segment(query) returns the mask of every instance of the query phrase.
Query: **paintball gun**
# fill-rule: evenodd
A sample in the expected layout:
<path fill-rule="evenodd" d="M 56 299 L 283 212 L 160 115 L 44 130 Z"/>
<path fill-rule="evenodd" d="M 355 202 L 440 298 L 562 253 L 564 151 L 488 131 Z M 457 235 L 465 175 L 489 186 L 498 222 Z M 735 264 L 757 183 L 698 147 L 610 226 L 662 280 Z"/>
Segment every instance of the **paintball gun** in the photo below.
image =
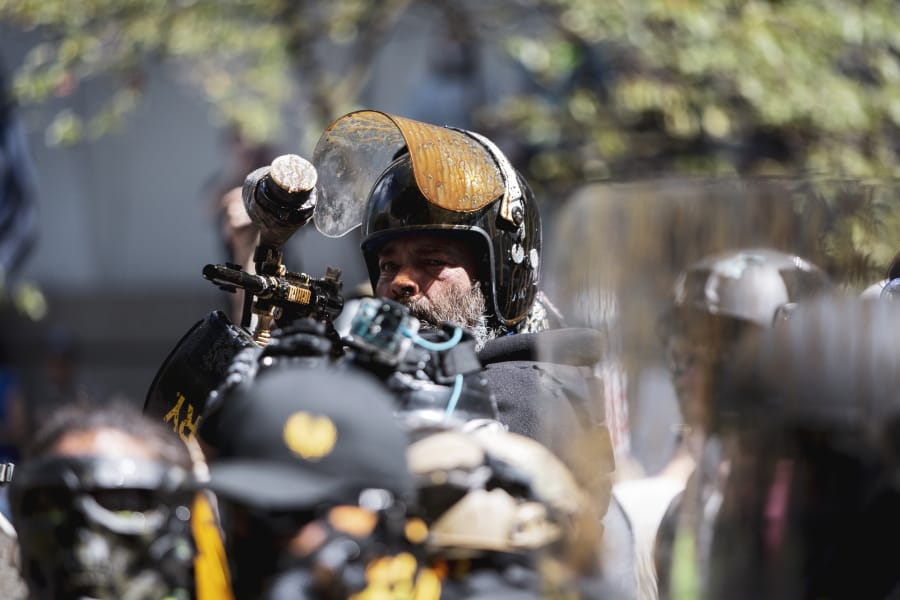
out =
<path fill-rule="evenodd" d="M 257 305 L 265 303 L 267 313 L 274 319 L 294 320 L 298 318 L 309 317 L 324 321 L 332 321 L 340 312 L 343 306 L 342 287 L 339 269 L 328 268 L 324 277 L 315 278 L 303 273 L 288 272 L 278 275 L 257 275 L 246 272 L 235 265 L 207 264 L 203 270 L 203 277 L 225 290 L 234 291 L 239 288 L 244 290 L 248 297 L 254 298 Z M 261 340 L 254 338 L 259 344 Z"/>
<path fill-rule="evenodd" d="M 339 269 L 329 268 L 323 278 L 315 278 L 303 273 L 288 272 L 283 262 L 283 245 L 293 233 L 312 218 L 316 202 L 316 188 L 317 174 L 314 166 L 298 155 L 288 154 L 277 157 L 269 166 L 258 168 L 246 177 L 242 190 L 244 206 L 251 219 L 260 229 L 260 240 L 253 257 L 256 273 L 249 273 L 232 264 L 207 264 L 203 270 L 203 277 L 227 291 L 245 290 L 241 325 L 248 329 L 253 317 L 257 317 L 252 339 L 261 347 L 267 344 L 276 321 L 312 317 L 329 325 L 343 308 L 341 273 Z"/>

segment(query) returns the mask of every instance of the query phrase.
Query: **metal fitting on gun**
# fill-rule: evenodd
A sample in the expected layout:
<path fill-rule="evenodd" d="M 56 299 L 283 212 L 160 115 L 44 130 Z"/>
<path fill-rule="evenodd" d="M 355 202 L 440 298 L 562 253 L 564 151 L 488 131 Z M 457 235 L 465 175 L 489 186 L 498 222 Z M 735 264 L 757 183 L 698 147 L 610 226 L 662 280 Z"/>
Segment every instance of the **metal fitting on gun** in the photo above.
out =
<path fill-rule="evenodd" d="M 260 168 L 249 174 L 245 180 L 242 192 L 245 207 L 251 219 L 260 229 L 260 245 L 280 248 L 294 232 L 309 221 L 312 217 L 316 202 L 316 190 L 317 172 L 312 164 L 300 156 L 293 154 L 278 156 L 269 166 Z"/>

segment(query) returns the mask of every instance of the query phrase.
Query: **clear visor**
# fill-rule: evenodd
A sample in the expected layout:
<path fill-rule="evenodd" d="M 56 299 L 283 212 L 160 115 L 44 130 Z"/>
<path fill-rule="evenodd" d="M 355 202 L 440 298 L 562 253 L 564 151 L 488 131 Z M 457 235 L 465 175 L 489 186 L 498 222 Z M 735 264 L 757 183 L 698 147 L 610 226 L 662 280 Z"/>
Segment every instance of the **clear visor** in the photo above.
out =
<path fill-rule="evenodd" d="M 361 224 L 369 192 L 383 171 L 403 148 L 407 148 L 411 156 L 417 185 L 428 202 L 448 210 L 466 212 L 478 210 L 498 198 L 505 195 L 516 201 L 521 194 L 507 190 L 507 184 L 517 186 L 516 178 L 505 176 L 506 171 L 513 172 L 504 156 L 485 139 L 469 132 L 424 123 L 375 111 L 367 110 L 348 114 L 334 121 L 325 131 L 314 149 L 313 161 L 318 173 L 317 192 L 318 198 L 314 219 L 319 232 L 331 237 L 340 237 Z"/>

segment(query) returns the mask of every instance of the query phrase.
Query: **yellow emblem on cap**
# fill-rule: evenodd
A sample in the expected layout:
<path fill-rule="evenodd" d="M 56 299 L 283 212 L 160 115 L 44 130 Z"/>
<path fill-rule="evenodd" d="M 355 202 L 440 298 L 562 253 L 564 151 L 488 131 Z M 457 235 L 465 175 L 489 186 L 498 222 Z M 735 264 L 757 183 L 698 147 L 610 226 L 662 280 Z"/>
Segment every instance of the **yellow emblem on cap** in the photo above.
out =
<path fill-rule="evenodd" d="M 293 414 L 286 420 L 283 431 L 283 438 L 286 445 L 292 452 L 307 460 L 318 460 L 330 454 L 336 444 L 338 433 L 335 425 L 327 416 L 318 416 L 301 411 Z"/>

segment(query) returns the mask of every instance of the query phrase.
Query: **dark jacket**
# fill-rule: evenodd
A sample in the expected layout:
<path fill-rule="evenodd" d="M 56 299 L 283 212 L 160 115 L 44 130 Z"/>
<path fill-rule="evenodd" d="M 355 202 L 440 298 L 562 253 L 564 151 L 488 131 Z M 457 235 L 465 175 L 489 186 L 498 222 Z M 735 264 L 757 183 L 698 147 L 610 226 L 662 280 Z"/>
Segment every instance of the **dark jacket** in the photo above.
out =
<path fill-rule="evenodd" d="M 621 507 L 611 506 L 611 488 L 615 467 L 612 444 L 605 420 L 603 383 L 594 373 L 594 366 L 603 356 L 604 341 L 600 332 L 594 329 L 569 327 L 500 337 L 486 343 L 479 356 L 488 385 L 496 398 L 501 421 L 513 432 L 528 436 L 542 443 L 560 457 L 595 500 L 596 511 L 603 517 L 605 535 L 602 585 L 618 592 L 617 598 L 634 598 L 633 538 Z"/>
<path fill-rule="evenodd" d="M 593 375 L 593 366 L 601 358 L 602 338 L 598 331 L 585 328 L 563 328 L 531 333 L 524 333 L 500 337 L 486 343 L 478 355 L 483 367 L 483 373 L 497 401 L 501 420 L 511 431 L 536 439 L 567 461 L 578 448 L 573 446 L 586 433 L 606 432 L 602 382 Z M 608 470 L 614 468 L 610 446 Z"/>

